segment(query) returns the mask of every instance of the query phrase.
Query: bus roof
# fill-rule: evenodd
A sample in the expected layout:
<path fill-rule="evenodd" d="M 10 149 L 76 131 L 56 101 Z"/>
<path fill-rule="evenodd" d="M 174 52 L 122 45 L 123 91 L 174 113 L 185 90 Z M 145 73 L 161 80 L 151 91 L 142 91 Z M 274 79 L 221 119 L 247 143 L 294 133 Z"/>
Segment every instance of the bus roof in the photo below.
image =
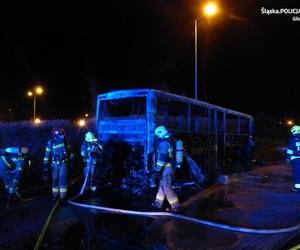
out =
<path fill-rule="evenodd" d="M 126 98 L 147 96 L 149 94 L 153 94 L 160 97 L 168 98 L 174 100 L 199 106 L 206 107 L 211 109 L 215 109 L 219 111 L 238 116 L 240 116 L 253 120 L 253 118 L 251 115 L 240 112 L 222 107 L 209 103 L 202 101 L 197 100 L 184 96 L 182 96 L 163 91 L 159 90 L 144 88 L 140 89 L 131 89 L 117 90 L 113 90 L 109 92 L 101 94 L 98 95 L 98 101 L 105 100 L 110 100 Z"/>

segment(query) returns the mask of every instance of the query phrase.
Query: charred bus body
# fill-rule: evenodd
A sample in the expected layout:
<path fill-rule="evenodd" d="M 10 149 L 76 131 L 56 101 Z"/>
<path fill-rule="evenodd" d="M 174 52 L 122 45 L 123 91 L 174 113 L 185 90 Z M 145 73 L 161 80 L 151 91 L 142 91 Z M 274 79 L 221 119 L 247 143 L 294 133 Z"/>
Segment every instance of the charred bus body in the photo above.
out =
<path fill-rule="evenodd" d="M 130 90 L 118 90 L 98 95 L 96 121 L 97 130 L 106 147 L 106 161 L 107 171 L 111 174 L 119 177 L 120 184 L 140 193 L 140 186 L 145 188 L 149 186 L 149 173 L 152 169 L 155 159 L 156 145 L 154 133 L 155 128 L 160 125 L 166 126 L 175 137 L 183 141 L 185 150 L 201 167 L 205 175 L 210 179 L 230 169 L 239 156 L 241 149 L 253 132 L 253 118 L 249 115 L 186 97 L 151 89 L 134 89 Z"/>

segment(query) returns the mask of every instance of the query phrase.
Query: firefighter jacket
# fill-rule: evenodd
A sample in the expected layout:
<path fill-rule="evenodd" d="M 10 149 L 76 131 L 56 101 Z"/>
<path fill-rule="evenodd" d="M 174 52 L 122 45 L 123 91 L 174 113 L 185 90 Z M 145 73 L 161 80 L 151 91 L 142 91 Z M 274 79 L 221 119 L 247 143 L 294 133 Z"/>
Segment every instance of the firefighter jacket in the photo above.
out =
<path fill-rule="evenodd" d="M 172 167 L 173 160 L 174 156 L 174 147 L 169 139 L 165 139 L 161 141 L 158 146 L 157 157 L 156 165 L 155 169 L 156 171 L 160 171 L 167 167 Z"/>
<path fill-rule="evenodd" d="M 81 147 L 80 153 L 83 158 L 84 162 L 86 162 L 89 160 L 87 159 L 92 159 L 96 161 L 98 157 L 99 156 L 100 156 L 103 150 L 103 146 L 101 142 L 97 141 L 93 142 L 90 142 L 84 141 Z"/>
<path fill-rule="evenodd" d="M 30 162 L 25 154 L 18 154 L 3 153 L 0 157 L 0 175 L 4 182 L 5 186 L 6 189 L 10 191 L 8 192 L 13 194 L 18 187 L 21 177 L 22 173 L 24 169 L 27 165 L 30 165 Z"/>
<path fill-rule="evenodd" d="M 45 154 L 44 159 L 44 165 L 47 165 L 51 160 L 51 163 L 58 163 L 63 162 L 67 163 L 70 159 L 74 157 L 72 153 L 71 152 L 71 145 L 65 140 L 61 140 L 54 138 L 53 138 L 49 140 L 46 146 Z"/>
<path fill-rule="evenodd" d="M 172 183 L 174 179 L 174 170 L 172 166 L 175 162 L 174 151 L 174 147 L 172 141 L 169 139 L 164 139 L 158 144 L 157 160 L 156 164 L 155 171 L 161 171 L 161 174 L 159 186 L 156 196 L 155 201 L 155 205 L 157 208 L 161 208 L 165 199 L 168 201 L 172 209 L 177 209 L 180 205 L 178 197 L 172 186 Z"/>
<path fill-rule="evenodd" d="M 295 159 L 300 158 L 300 135 L 297 134 L 297 135 L 292 136 L 289 141 L 287 148 L 286 155 L 287 160 L 293 161 Z"/>

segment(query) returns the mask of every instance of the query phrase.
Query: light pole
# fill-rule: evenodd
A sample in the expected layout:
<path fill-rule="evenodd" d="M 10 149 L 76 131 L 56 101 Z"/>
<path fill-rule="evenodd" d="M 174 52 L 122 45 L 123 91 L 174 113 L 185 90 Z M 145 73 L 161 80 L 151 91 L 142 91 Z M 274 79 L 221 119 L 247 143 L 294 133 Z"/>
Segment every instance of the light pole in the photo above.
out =
<path fill-rule="evenodd" d="M 194 44 L 194 54 L 195 60 L 194 85 L 195 99 L 198 100 L 198 54 L 197 50 L 198 40 L 198 19 L 196 18 L 194 22 L 194 33 L 195 37 Z M 218 12 L 218 9 L 216 4 L 212 2 L 207 2 L 203 7 L 203 15 L 200 16 L 206 15 L 204 16 L 210 17 L 214 15 Z"/>
<path fill-rule="evenodd" d="M 195 91 L 194 95 L 195 93 L 195 99 L 198 100 L 198 66 L 197 49 L 197 39 L 198 35 L 197 34 L 198 27 L 197 26 L 197 17 L 195 20 L 195 31 L 194 29 L 195 35 L 195 53 L 194 51 L 195 59 L 195 73 L 194 80 L 195 88 L 194 93 Z"/>
<path fill-rule="evenodd" d="M 30 98 L 32 95 L 33 99 L 33 122 L 35 122 L 36 118 L 36 97 L 37 95 L 41 95 L 43 92 L 43 88 L 40 86 L 36 87 L 33 91 L 28 91 L 27 94 Z"/>

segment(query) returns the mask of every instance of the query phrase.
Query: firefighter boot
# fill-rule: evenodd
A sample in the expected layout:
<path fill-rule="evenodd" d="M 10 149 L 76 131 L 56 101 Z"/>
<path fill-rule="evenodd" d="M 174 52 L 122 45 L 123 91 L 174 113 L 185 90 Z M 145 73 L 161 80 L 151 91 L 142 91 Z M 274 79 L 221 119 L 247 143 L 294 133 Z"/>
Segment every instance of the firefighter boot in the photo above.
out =
<path fill-rule="evenodd" d="M 177 213 L 182 212 L 183 208 L 181 205 L 178 205 L 172 208 L 166 208 L 166 211 L 169 212 Z"/>

